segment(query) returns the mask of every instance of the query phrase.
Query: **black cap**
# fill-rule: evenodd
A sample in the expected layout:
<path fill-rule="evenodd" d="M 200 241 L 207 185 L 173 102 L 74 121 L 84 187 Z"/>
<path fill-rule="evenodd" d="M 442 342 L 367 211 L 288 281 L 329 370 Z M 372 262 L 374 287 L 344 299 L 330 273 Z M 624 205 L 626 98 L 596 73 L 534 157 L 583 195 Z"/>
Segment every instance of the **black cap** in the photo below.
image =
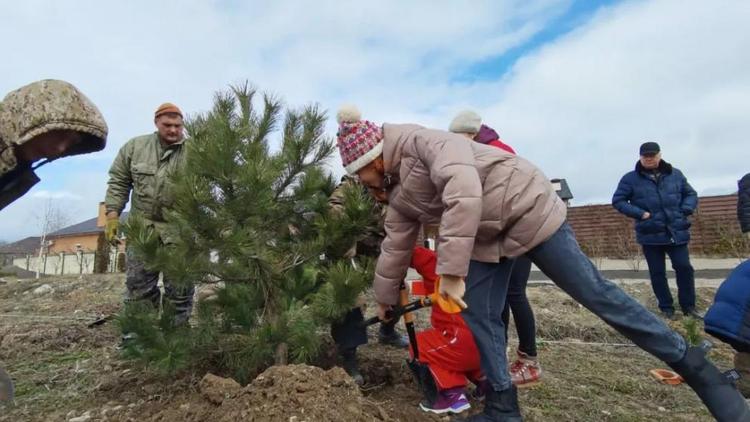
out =
<path fill-rule="evenodd" d="M 660 152 L 660 147 L 658 143 L 654 142 L 644 142 L 640 147 L 640 155 L 656 154 Z"/>

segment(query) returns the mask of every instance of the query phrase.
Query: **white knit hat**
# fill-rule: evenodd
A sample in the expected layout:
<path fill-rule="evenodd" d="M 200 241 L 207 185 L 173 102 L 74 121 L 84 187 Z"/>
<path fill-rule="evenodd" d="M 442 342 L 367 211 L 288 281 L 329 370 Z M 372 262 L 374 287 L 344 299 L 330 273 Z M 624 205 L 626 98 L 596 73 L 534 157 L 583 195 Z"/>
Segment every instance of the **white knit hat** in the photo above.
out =
<path fill-rule="evenodd" d="M 451 122 L 449 127 L 449 131 L 455 133 L 470 133 L 475 134 L 479 132 L 482 123 L 482 119 L 476 112 L 469 110 L 465 110 L 458 113 Z"/>

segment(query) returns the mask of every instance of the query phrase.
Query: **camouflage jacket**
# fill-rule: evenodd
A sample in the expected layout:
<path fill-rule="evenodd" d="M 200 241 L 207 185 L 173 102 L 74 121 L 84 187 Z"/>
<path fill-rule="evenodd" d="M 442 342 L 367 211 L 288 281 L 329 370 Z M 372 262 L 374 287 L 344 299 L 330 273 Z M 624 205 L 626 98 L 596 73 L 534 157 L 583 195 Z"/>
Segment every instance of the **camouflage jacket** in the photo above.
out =
<path fill-rule="evenodd" d="M 82 154 L 102 150 L 105 146 L 108 129 L 101 113 L 89 99 L 75 87 L 67 82 L 56 80 L 42 80 L 22 87 L 8 94 L 0 104 L 0 210 L 24 194 L 39 181 L 32 168 L 33 163 L 18 162 L 14 149 L 39 136 L 55 130 L 71 130 L 81 133 L 83 137 L 82 141 L 69 150 L 64 152 L 63 156 Z"/>
<path fill-rule="evenodd" d="M 368 256 L 377 256 L 380 252 L 380 245 L 385 237 L 385 229 L 384 227 L 385 215 L 387 207 L 380 203 L 376 202 L 372 212 L 378 216 L 378 224 L 368 228 L 366 236 L 356 244 L 353 248 L 356 254 Z M 357 179 L 350 176 L 344 176 L 339 184 L 329 198 L 329 205 L 333 211 L 338 211 L 344 208 L 344 190 L 346 186 L 356 185 L 365 191 L 369 195 L 365 187 Z"/>
<path fill-rule="evenodd" d="M 163 210 L 173 204 L 173 197 L 170 191 L 170 176 L 184 161 L 185 141 L 163 147 L 157 133 L 135 137 L 122 146 L 109 171 L 109 179 L 105 202 L 107 212 L 114 211 L 121 215 L 132 190 L 131 215 L 138 214 L 144 218 L 162 233 L 164 219 Z"/>

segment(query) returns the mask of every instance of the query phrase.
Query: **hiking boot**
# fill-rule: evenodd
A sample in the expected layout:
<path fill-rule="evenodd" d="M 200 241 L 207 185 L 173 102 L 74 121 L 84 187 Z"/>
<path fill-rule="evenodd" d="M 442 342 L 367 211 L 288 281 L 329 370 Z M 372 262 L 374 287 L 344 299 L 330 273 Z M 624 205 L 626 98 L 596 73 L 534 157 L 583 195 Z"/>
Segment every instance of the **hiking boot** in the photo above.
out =
<path fill-rule="evenodd" d="M 688 347 L 685 356 L 679 361 L 668 365 L 679 374 L 698 396 L 716 420 L 720 422 L 750 422 L 750 409 L 742 396 L 728 376 L 722 373 L 706 358 L 706 354 L 712 345 L 705 340 L 700 347 Z"/>
<path fill-rule="evenodd" d="M 459 420 L 465 422 L 496 422 L 500 421 L 507 422 L 522 422 L 517 396 L 517 388 L 512 384 L 510 388 L 499 392 L 491 388 L 486 393 L 485 406 L 483 412 L 468 418 Z"/>
<path fill-rule="evenodd" d="M 693 309 L 684 310 L 683 312 L 686 317 L 690 317 L 694 318 L 698 320 L 703 320 L 704 316 L 699 313 L 693 308 Z"/>
<path fill-rule="evenodd" d="M 448 413 L 457 414 L 463 412 L 471 407 L 465 395 L 463 387 L 455 387 L 455 388 L 439 391 L 435 402 L 431 404 L 428 400 L 423 400 L 419 405 L 422 411 L 439 414 L 444 414 Z"/>
<path fill-rule="evenodd" d="M 511 364 L 509 371 L 513 384 L 520 388 L 527 387 L 538 383 L 542 375 L 542 370 L 537 358 L 538 357 L 532 357 L 527 354 L 520 351 L 517 351 L 517 360 Z"/>
<path fill-rule="evenodd" d="M 364 379 L 362 375 L 359 370 L 357 357 L 356 356 L 356 348 L 354 351 L 350 351 L 342 352 L 342 367 L 345 371 L 354 381 L 357 385 L 361 387 L 365 384 Z"/>
<path fill-rule="evenodd" d="M 471 396 L 472 399 L 478 401 L 484 401 L 486 393 L 491 387 L 489 383 L 486 378 L 480 380 L 476 381 L 471 381 L 475 384 L 476 388 L 472 391 Z"/>
<path fill-rule="evenodd" d="M 399 334 L 394 327 L 390 326 L 390 328 L 385 328 L 385 325 L 381 325 L 378 338 L 380 344 L 386 345 L 398 348 L 409 348 L 409 341 L 407 336 Z"/>
<path fill-rule="evenodd" d="M 660 312 L 663 317 L 668 320 L 674 321 L 678 319 L 677 318 L 674 309 L 662 309 Z"/>

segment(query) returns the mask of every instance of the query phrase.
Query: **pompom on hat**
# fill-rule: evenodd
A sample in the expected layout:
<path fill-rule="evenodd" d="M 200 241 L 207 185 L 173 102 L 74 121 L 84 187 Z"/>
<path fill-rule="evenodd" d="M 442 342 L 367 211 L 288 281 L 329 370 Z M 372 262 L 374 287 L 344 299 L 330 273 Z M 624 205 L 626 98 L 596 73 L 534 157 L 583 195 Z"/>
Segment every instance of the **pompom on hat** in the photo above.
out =
<path fill-rule="evenodd" d="M 361 120 L 361 112 L 353 105 L 343 105 L 337 113 L 337 119 L 339 126 L 337 137 L 337 145 L 346 171 L 350 174 L 354 174 L 380 156 L 383 151 L 383 138 L 382 129 L 374 123 L 366 120 Z"/>
<path fill-rule="evenodd" d="M 458 113 L 451 122 L 449 127 L 449 131 L 455 133 L 467 133 L 474 134 L 478 133 L 481 127 L 482 121 L 481 117 L 476 112 L 469 110 L 465 110 Z"/>

